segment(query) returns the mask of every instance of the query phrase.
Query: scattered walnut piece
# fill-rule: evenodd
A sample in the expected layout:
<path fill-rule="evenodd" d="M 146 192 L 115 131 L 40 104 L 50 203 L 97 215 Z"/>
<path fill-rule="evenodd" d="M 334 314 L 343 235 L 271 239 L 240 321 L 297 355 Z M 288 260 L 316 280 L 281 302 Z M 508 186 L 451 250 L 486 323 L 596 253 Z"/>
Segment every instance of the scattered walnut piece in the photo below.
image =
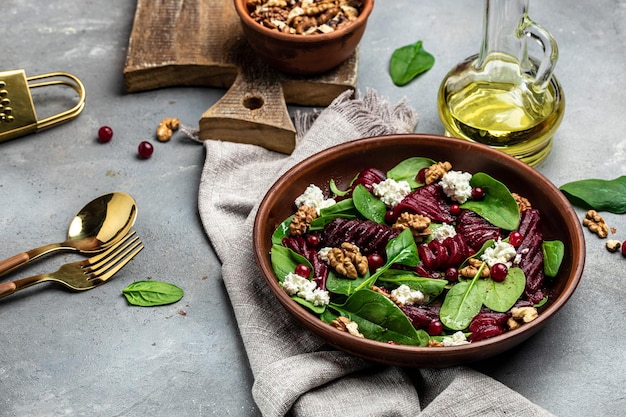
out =
<path fill-rule="evenodd" d="M 597 234 L 601 238 L 606 238 L 608 235 L 608 227 L 605 222 L 602 216 L 594 210 L 588 210 L 583 221 L 583 225 L 587 227 L 591 232 Z"/>
<path fill-rule="evenodd" d="M 451 163 L 446 161 L 447 162 L 439 162 L 430 166 L 427 170 L 425 174 L 425 184 L 427 185 L 432 184 L 440 180 L 446 173 L 452 169 Z"/>
<path fill-rule="evenodd" d="M 444 346 L 443 342 L 438 341 L 433 339 L 430 339 L 428 343 L 427 347 L 442 347 Z"/>
<path fill-rule="evenodd" d="M 613 239 L 609 239 L 606 243 L 606 249 L 610 252 L 614 253 L 618 251 L 619 250 L 621 246 L 621 242 L 618 240 Z"/>
<path fill-rule="evenodd" d="M 339 273 L 351 279 L 355 279 L 366 274 L 368 270 L 368 262 L 367 257 L 361 254 L 358 247 L 348 242 L 343 242 L 340 248 L 332 248 L 328 253 L 329 265 Z"/>
<path fill-rule="evenodd" d="M 516 193 L 511 193 L 515 200 L 519 208 L 520 212 L 528 209 L 532 208 L 530 201 L 526 198 Z"/>
<path fill-rule="evenodd" d="M 468 278 L 473 278 L 477 274 L 480 267 L 482 266 L 483 262 L 478 259 L 474 258 L 469 258 L 467 266 L 459 270 L 459 275 Z M 489 268 L 485 265 L 482 270 L 480 277 L 482 278 L 486 278 L 490 276 L 490 272 Z"/>
<path fill-rule="evenodd" d="M 178 130 L 180 126 L 180 122 L 178 118 L 164 118 L 160 123 L 157 128 L 156 135 L 157 139 L 161 142 L 166 142 L 170 140 L 172 136 L 174 131 Z"/>
<path fill-rule="evenodd" d="M 301 205 L 298 209 L 291 220 L 291 222 L 289 225 L 289 236 L 302 236 L 311 223 L 317 216 L 317 210 L 313 207 L 305 205 Z"/>
<path fill-rule="evenodd" d="M 392 227 L 401 230 L 410 229 L 416 242 L 419 243 L 425 240 L 425 238 L 431 233 L 428 229 L 431 223 L 431 219 L 423 215 L 406 212 L 402 212 Z"/>
<path fill-rule="evenodd" d="M 331 322 L 333 326 L 339 330 L 343 331 L 355 336 L 362 338 L 364 337 L 358 330 L 358 324 L 352 321 L 344 316 L 340 316 Z"/>

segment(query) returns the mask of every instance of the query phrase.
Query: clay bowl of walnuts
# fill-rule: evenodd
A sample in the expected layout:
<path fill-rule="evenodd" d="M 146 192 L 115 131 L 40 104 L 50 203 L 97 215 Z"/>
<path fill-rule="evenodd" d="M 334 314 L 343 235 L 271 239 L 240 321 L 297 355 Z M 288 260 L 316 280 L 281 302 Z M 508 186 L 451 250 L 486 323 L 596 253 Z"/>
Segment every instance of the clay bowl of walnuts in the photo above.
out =
<path fill-rule="evenodd" d="M 244 35 L 257 55 L 270 66 L 282 72 L 297 75 L 317 75 L 334 69 L 350 57 L 357 47 L 365 30 L 368 18 L 373 8 L 374 0 L 340 0 L 311 3 L 299 1 L 292 5 L 290 1 L 278 2 L 267 0 L 234 0 L 234 6 L 239 17 Z"/>
<path fill-rule="evenodd" d="M 538 171 L 500 151 L 467 141 L 435 135 L 407 134 L 360 139 L 324 150 L 298 163 L 281 176 L 268 191 L 260 204 L 253 228 L 254 254 L 262 275 L 273 296 L 299 324 L 332 346 L 349 354 L 379 363 L 409 367 L 444 367 L 484 360 L 514 347 L 529 338 L 545 326 L 569 300 L 578 285 L 584 268 L 585 246 L 582 228 L 574 210 L 558 189 Z M 356 175 L 375 167 L 387 176 L 410 178 L 416 174 L 409 169 L 390 171 L 404 161 L 421 161 L 425 158 L 440 162 L 449 161 L 454 171 L 472 173 L 472 181 L 480 179 L 484 196 L 476 196 L 486 202 L 499 200 L 492 177 L 509 189 L 505 194 L 523 196 L 532 207 L 530 211 L 519 211 L 519 219 L 532 218 L 521 213 L 540 213 L 534 232 L 521 220 L 518 229 L 524 240 L 540 232 L 543 242 L 561 242 L 561 257 L 556 270 L 548 272 L 552 250 L 539 254 L 543 267 L 543 279 L 538 299 L 530 302 L 526 298 L 528 278 L 522 275 L 522 301 L 514 301 L 514 306 L 495 307 L 485 294 L 479 296 L 477 316 L 499 308 L 505 312 L 496 313 L 511 318 L 513 308 L 532 307 L 539 316 L 526 323 L 519 316 L 515 327 L 489 319 L 476 327 L 449 329 L 448 323 L 458 324 L 450 312 L 462 316 L 462 309 L 454 301 L 449 302 L 444 318 L 444 306 L 453 288 L 465 283 L 459 294 L 468 294 L 469 281 L 476 288 L 488 288 L 513 281 L 513 269 L 524 269 L 524 262 L 538 262 L 524 257 L 509 269 L 504 281 L 497 283 L 495 276 L 486 278 L 448 278 L 447 272 L 427 281 L 420 281 L 428 272 L 418 267 L 426 264 L 425 252 L 412 250 L 416 255 L 406 255 L 411 243 L 397 235 L 394 245 L 388 243 L 381 256 L 394 257 L 376 265 L 378 269 L 369 272 L 369 278 L 394 263 L 376 279 L 375 286 L 387 287 L 386 295 L 370 290 L 369 283 L 361 289 L 355 287 L 366 278 L 357 278 L 350 291 L 337 290 L 347 280 L 335 279 L 329 302 L 312 309 L 314 299 L 297 292 L 288 294 L 287 276 L 293 271 L 309 281 L 322 285 L 316 276 L 317 268 L 313 263 L 302 273 L 303 258 L 291 258 L 290 252 L 280 247 L 289 234 L 285 227 L 296 210 L 296 201 L 312 183 L 321 190 L 325 199 L 351 188 Z M 418 281 L 440 284 L 440 296 L 434 295 L 402 317 L 404 312 L 387 294 L 400 283 L 394 279 L 406 280 L 405 271 Z M 316 257 L 332 238 L 333 232 L 327 232 L 323 221 L 300 236 Z M 512 232 L 499 229 L 504 239 L 523 254 L 533 253 Z M 440 321 L 439 329 L 420 322 L 420 317 L 412 315 L 415 309 L 439 312 L 430 322 Z M 355 333 L 332 322 L 341 315 L 357 325 Z M 465 223 L 454 204 L 444 203 L 444 207 L 456 216 L 451 224 Z M 355 236 L 346 231 L 336 239 L 352 241 Z M 471 337 L 486 330 L 488 336 L 475 340 Z M 352 195 L 354 207 L 358 205 L 355 188 Z M 461 336 L 461 343 L 455 343 L 452 335 Z M 342 212 L 354 214 L 354 209 L 344 208 Z M 330 273 L 324 286 L 331 287 Z M 317 239 L 308 238 L 307 234 L 317 234 Z M 493 333 L 494 325 L 503 330 Z M 529 277 L 540 273 L 528 271 Z M 309 300 L 308 306 L 299 296 Z M 449 343 L 441 343 L 446 336 Z"/>

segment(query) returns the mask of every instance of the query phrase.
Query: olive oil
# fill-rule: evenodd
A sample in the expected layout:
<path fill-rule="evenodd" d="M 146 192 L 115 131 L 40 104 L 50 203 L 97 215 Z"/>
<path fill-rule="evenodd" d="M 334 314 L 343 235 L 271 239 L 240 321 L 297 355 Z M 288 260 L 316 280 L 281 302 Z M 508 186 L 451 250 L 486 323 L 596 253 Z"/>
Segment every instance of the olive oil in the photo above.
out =
<path fill-rule="evenodd" d="M 482 143 L 501 150 L 522 160 L 530 165 L 535 165 L 546 157 L 552 146 L 552 138 L 562 119 L 564 111 L 564 101 L 558 81 L 553 77 L 547 87 L 540 90 L 533 85 L 529 76 L 520 72 L 519 67 L 506 60 L 498 59 L 489 59 L 482 70 L 482 74 L 499 74 L 494 81 L 476 71 L 469 61 L 460 64 L 451 71 L 441 85 L 438 98 L 438 110 L 447 135 Z"/>

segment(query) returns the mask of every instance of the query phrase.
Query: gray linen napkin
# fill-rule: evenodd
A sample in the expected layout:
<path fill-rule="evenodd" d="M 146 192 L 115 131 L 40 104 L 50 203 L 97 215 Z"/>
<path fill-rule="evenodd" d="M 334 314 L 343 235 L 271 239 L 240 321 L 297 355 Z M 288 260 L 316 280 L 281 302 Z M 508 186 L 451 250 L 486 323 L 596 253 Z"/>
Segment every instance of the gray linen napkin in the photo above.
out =
<path fill-rule="evenodd" d="M 199 211 L 205 229 L 222 263 L 222 276 L 231 301 L 254 378 L 252 392 L 254 400 L 264 416 L 348 417 L 379 416 L 552 416 L 548 412 L 493 379 L 465 367 L 457 367 L 440 370 L 422 369 L 407 369 L 378 365 L 331 349 L 321 340 L 299 326 L 275 299 L 265 284 L 255 263 L 251 240 L 252 228 L 258 205 L 268 189 L 279 176 L 297 162 L 327 147 L 359 138 L 388 134 L 412 132 L 417 124 L 417 113 L 403 103 L 391 105 L 371 91 L 367 91 L 363 98 L 353 99 L 345 92 L 322 112 L 297 117 L 296 123 L 304 136 L 299 138 L 295 151 L 288 156 L 251 145 L 205 140 L 206 158 L 199 191 Z"/>

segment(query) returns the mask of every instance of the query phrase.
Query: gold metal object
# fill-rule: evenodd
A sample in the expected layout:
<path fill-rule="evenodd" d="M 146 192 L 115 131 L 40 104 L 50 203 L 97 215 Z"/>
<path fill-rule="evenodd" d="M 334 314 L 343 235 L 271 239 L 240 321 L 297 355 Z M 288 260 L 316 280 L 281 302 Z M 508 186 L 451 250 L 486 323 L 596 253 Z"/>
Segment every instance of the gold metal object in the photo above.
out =
<path fill-rule="evenodd" d="M 0 283 L 0 298 L 10 295 L 20 290 L 42 282 L 52 281 L 60 283 L 69 288 L 76 291 L 88 290 L 104 283 L 114 275 L 142 250 L 144 246 L 138 237 L 134 236 L 136 232 L 131 232 L 122 240 L 104 252 L 86 260 L 63 265 L 60 269 L 53 273 L 42 274 L 9 282 Z"/>
<path fill-rule="evenodd" d="M 113 192 L 98 197 L 89 203 L 77 213 L 70 224 L 66 240 L 63 242 L 50 244 L 18 254 L 0 262 L 0 276 L 5 274 L 41 256 L 60 250 L 72 250 L 84 253 L 94 253 L 99 252 L 114 244 L 127 234 L 134 224 L 137 214 L 136 201 L 129 195 L 122 192 Z"/>
<path fill-rule="evenodd" d="M 57 72 L 27 77 L 24 70 L 0 71 L 0 142 L 12 139 L 60 124 L 73 119 L 80 114 L 85 104 L 85 91 L 82 83 L 76 76 L 62 72 Z M 79 96 L 78 102 L 74 107 L 38 121 L 31 93 L 31 89 L 50 86 L 61 85 L 72 88 Z"/>

